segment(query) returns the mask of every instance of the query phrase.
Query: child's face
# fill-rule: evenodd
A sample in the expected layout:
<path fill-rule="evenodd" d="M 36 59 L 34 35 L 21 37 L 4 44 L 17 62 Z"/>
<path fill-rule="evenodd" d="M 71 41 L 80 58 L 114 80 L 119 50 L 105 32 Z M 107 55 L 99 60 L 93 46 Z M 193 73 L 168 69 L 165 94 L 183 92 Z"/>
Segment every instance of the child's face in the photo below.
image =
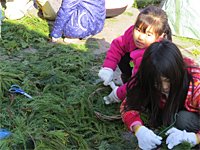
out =
<path fill-rule="evenodd" d="M 161 76 L 161 90 L 160 88 L 161 92 L 168 94 L 169 94 L 170 90 L 170 82 L 168 78 Z M 158 88 L 157 86 L 157 83 L 155 83 L 155 87 Z M 160 89 L 158 89 L 158 90 L 159 90 Z"/>
<path fill-rule="evenodd" d="M 169 79 L 168 79 L 165 77 L 161 76 L 162 88 L 162 92 L 169 94 L 170 90 L 170 84 Z"/>
<path fill-rule="evenodd" d="M 133 38 L 136 46 L 141 49 L 146 48 L 151 44 L 158 40 L 158 37 L 157 39 L 156 35 L 151 27 L 150 26 L 146 29 L 145 33 L 138 27 L 134 28 L 133 33 Z"/>

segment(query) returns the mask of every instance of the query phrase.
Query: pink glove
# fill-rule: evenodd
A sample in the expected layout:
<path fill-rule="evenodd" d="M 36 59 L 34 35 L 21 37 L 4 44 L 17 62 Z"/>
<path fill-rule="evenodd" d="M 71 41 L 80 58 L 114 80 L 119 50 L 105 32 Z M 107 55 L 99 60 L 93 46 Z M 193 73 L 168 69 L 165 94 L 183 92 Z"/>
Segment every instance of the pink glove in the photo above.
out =
<path fill-rule="evenodd" d="M 112 81 L 113 77 L 113 70 L 111 68 L 105 67 L 103 68 L 99 71 L 99 72 L 98 76 L 105 81 L 104 82 L 103 84 L 106 86 L 110 84 L 109 83 Z"/>
<path fill-rule="evenodd" d="M 187 142 L 191 143 L 192 146 L 195 146 L 197 143 L 197 138 L 195 133 L 191 132 L 186 132 L 185 130 L 181 131 L 183 130 L 179 130 L 175 128 L 172 128 L 170 129 L 164 134 L 168 135 L 168 136 L 166 140 L 166 144 L 168 144 L 168 148 L 171 149 L 175 146 L 179 144 L 184 141 L 189 141 Z"/>

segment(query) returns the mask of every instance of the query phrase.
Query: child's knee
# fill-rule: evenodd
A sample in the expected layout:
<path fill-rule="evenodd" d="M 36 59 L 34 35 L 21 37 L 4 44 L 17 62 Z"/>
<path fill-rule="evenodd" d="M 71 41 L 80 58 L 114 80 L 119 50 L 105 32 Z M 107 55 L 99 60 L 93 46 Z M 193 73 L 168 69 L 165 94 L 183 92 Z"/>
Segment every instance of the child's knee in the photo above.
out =
<path fill-rule="evenodd" d="M 186 128 L 186 124 L 188 123 L 187 117 L 184 115 L 188 113 L 185 111 L 180 111 L 178 114 L 178 115 L 176 123 L 177 128 L 182 129 L 182 130 Z"/>
<path fill-rule="evenodd" d="M 183 110 L 179 112 L 178 115 L 176 122 L 176 127 L 179 129 L 188 131 L 193 132 L 195 132 L 192 130 L 197 130 L 195 129 L 199 127 L 196 127 L 196 125 L 198 121 L 197 119 L 196 121 L 196 114 L 192 112 L 184 110 Z"/>

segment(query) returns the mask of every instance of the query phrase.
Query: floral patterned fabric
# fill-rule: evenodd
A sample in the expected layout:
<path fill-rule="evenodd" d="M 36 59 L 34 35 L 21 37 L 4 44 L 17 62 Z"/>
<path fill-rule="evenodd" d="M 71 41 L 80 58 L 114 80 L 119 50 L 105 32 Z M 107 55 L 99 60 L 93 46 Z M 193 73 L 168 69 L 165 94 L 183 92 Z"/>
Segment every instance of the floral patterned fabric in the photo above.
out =
<path fill-rule="evenodd" d="M 189 73 L 193 75 L 194 83 L 193 100 L 192 97 L 192 82 L 190 82 L 189 88 L 187 96 L 185 103 L 185 106 L 187 110 L 194 112 L 200 113 L 200 69 L 198 68 L 190 68 L 192 69 L 188 69 Z M 188 65 L 192 65 L 197 66 L 194 63 L 194 62 L 187 58 L 184 59 L 185 61 Z"/>

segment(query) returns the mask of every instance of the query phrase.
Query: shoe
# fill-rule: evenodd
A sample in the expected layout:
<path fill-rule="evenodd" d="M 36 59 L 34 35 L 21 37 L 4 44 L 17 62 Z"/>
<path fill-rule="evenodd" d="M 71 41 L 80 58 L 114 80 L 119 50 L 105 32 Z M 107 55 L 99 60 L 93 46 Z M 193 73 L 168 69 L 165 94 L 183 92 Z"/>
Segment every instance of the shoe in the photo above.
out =
<path fill-rule="evenodd" d="M 76 38 L 69 38 L 65 37 L 64 40 L 65 43 L 75 43 L 80 40 Z"/>
<path fill-rule="evenodd" d="M 92 37 L 94 35 L 90 35 L 84 38 L 81 39 L 86 40 Z"/>
<path fill-rule="evenodd" d="M 52 42 L 57 42 L 59 38 L 56 38 L 52 37 Z"/>

